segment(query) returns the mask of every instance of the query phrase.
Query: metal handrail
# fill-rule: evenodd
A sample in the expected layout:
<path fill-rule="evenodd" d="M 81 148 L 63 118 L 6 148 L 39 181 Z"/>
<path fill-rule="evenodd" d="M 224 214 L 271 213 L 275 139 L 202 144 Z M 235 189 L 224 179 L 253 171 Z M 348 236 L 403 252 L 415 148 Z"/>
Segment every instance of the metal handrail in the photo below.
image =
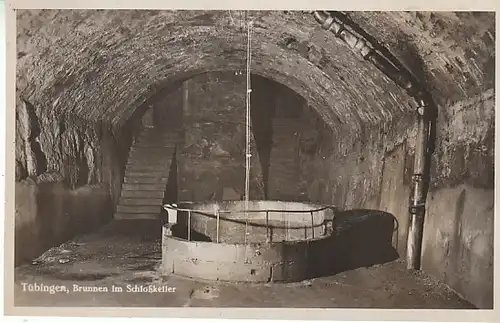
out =
<path fill-rule="evenodd" d="M 325 206 L 317 209 L 307 210 L 294 210 L 272 209 L 250 210 L 236 210 L 226 211 L 220 210 L 217 212 L 226 214 L 233 213 L 251 213 L 270 212 L 274 212 L 303 213 L 309 213 L 314 212 L 314 213 L 328 209 L 336 210 L 336 206 Z M 211 213 L 209 213 L 198 210 L 184 208 L 172 207 L 168 205 L 162 206 L 167 209 L 186 212 L 190 211 L 196 213 L 204 215 L 214 215 Z"/>
<path fill-rule="evenodd" d="M 311 213 L 311 223 L 312 237 L 314 240 L 314 228 L 323 225 L 321 224 L 314 225 L 314 213 L 330 209 L 335 211 L 336 207 L 330 205 L 319 208 L 306 210 L 294 210 L 272 209 L 248 210 L 230 210 L 232 211 L 217 210 L 212 213 L 186 208 L 175 207 L 166 203 L 162 208 L 188 213 L 187 234 L 188 241 L 191 241 L 191 218 L 193 213 L 202 215 L 217 219 L 216 230 L 216 243 L 219 243 L 220 227 L 220 214 L 243 213 L 266 213 L 266 241 L 270 241 L 269 232 L 271 227 L 269 224 L 269 213 Z M 243 220 L 224 218 L 224 220 L 236 223 L 248 225 L 248 219 Z M 288 231 L 290 228 L 288 225 L 288 220 L 284 227 L 286 236 L 288 236 Z M 264 225 L 252 223 L 252 226 L 261 227 Z M 302 228 L 302 227 L 292 227 L 293 229 Z"/>

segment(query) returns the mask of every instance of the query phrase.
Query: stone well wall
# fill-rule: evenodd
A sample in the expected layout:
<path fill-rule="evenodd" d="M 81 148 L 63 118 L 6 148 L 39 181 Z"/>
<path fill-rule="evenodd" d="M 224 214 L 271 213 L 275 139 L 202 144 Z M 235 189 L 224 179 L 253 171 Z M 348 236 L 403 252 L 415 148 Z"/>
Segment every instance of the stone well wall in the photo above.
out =
<path fill-rule="evenodd" d="M 161 272 L 166 275 L 174 274 L 195 279 L 204 279 L 222 281 L 232 281 L 262 283 L 269 282 L 288 282 L 304 280 L 315 276 L 319 260 L 327 258 L 325 252 L 329 251 L 324 245 L 329 242 L 328 237 L 313 240 L 288 242 L 236 244 L 204 242 L 200 241 L 189 241 L 171 236 L 171 231 L 164 226 L 162 245 L 162 263 Z"/>

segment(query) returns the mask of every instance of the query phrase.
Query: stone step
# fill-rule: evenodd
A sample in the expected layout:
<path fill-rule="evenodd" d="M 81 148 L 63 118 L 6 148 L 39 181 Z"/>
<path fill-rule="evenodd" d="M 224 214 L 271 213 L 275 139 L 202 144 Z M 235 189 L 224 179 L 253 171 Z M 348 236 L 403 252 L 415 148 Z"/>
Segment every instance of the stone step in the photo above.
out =
<path fill-rule="evenodd" d="M 129 155 L 140 154 L 150 154 L 154 155 L 163 156 L 173 155 L 175 151 L 174 147 L 140 147 L 132 146 L 130 150 Z"/>
<path fill-rule="evenodd" d="M 132 145 L 138 149 L 150 148 L 159 149 L 175 149 L 175 146 L 170 144 L 156 143 L 135 143 Z"/>
<path fill-rule="evenodd" d="M 151 214 L 160 213 L 161 211 L 161 205 L 153 206 L 155 205 L 145 205 L 147 206 L 139 205 L 141 206 L 133 205 L 118 205 L 117 208 L 117 212 L 120 213 L 136 213 L 143 214 L 141 213 Z"/>
<path fill-rule="evenodd" d="M 291 181 L 283 182 L 270 182 L 268 183 L 268 187 L 271 191 L 271 189 L 275 191 L 296 191 L 300 189 L 298 187 L 294 187 L 296 186 L 296 182 L 289 180 Z"/>
<path fill-rule="evenodd" d="M 149 163 L 153 165 L 164 164 L 170 164 L 173 160 L 173 156 L 159 158 L 155 156 L 148 156 L 146 153 L 142 156 L 133 158 L 129 157 L 127 163 L 131 165 L 136 164 L 147 164 Z"/>
<path fill-rule="evenodd" d="M 296 186 L 297 180 L 293 178 L 291 178 L 287 180 L 276 181 L 270 180 L 268 184 L 269 187 L 277 187 L 281 189 L 290 190 L 290 189 L 294 189 L 296 188 L 291 188 L 288 186 Z"/>
<path fill-rule="evenodd" d="M 270 187 L 274 187 L 275 189 L 282 190 L 293 191 L 298 190 L 300 185 L 299 185 L 297 180 L 295 179 L 290 179 L 286 181 L 269 181 L 268 186 Z"/>
<path fill-rule="evenodd" d="M 297 175 L 294 176 L 284 177 L 280 179 L 274 179 L 271 177 L 277 177 L 275 174 L 271 175 L 270 173 L 270 176 L 269 185 L 277 184 L 281 184 L 296 183 L 297 181 Z"/>
<path fill-rule="evenodd" d="M 135 141 L 134 146 L 138 145 L 138 147 L 153 147 L 157 146 L 169 148 L 173 148 L 176 146 L 177 142 L 172 140 L 166 140 L 168 139 L 162 140 L 152 140 L 145 138 L 139 138 L 139 139 Z"/>
<path fill-rule="evenodd" d="M 273 136 L 281 136 L 288 135 L 288 136 L 296 134 L 297 135 L 300 133 L 298 128 L 288 125 L 282 124 L 284 125 L 278 124 L 273 124 Z"/>
<path fill-rule="evenodd" d="M 145 129 L 139 134 L 142 135 L 147 135 L 166 136 L 177 136 L 181 133 L 180 132 L 179 130 L 171 131 L 166 131 L 153 128 L 147 128 L 149 129 Z"/>
<path fill-rule="evenodd" d="M 292 165 L 291 164 L 287 165 L 282 163 L 278 163 L 275 165 L 271 165 L 269 168 L 270 171 L 274 171 L 282 173 L 290 173 L 298 170 L 299 168 L 298 166 Z"/>
<path fill-rule="evenodd" d="M 174 142 L 179 141 L 181 137 L 179 135 L 175 134 L 168 133 L 166 134 L 159 134 L 151 132 L 147 132 L 149 133 L 143 133 L 136 137 L 137 142 L 138 141 L 143 140 L 143 139 L 153 141 L 169 141 Z"/>
<path fill-rule="evenodd" d="M 161 164 L 169 165 L 171 164 L 173 160 L 173 156 L 168 156 L 161 158 L 154 156 L 147 156 L 145 153 L 144 156 L 133 158 L 129 158 L 127 162 L 127 164 L 133 165 L 134 164 L 142 164 L 147 165 L 148 163 L 152 165 L 156 165 Z"/>
<path fill-rule="evenodd" d="M 282 154 L 286 153 L 288 154 L 295 153 L 295 150 L 297 146 L 295 142 L 290 142 L 290 141 L 289 137 L 288 139 L 282 139 L 284 140 L 278 139 L 279 140 L 273 139 L 271 150 L 271 155 L 274 151 L 275 154 Z"/>
<path fill-rule="evenodd" d="M 165 167 L 170 166 L 172 161 L 168 159 L 160 159 L 150 158 L 149 160 L 145 158 L 137 159 L 129 159 L 126 165 L 127 167 L 130 166 L 144 166 L 148 167 L 150 166 L 154 167 L 161 166 Z"/>
<path fill-rule="evenodd" d="M 163 184 L 134 184 L 124 183 L 122 186 L 122 191 L 126 190 L 141 191 L 159 191 L 163 192 L 165 189 L 165 185 Z"/>
<path fill-rule="evenodd" d="M 158 205 L 160 208 L 163 204 L 163 199 L 161 198 L 129 198 L 121 197 L 119 203 L 119 205 L 127 206 L 136 205 L 140 205 L 149 206 Z"/>
<path fill-rule="evenodd" d="M 159 190 L 155 191 L 139 190 L 122 190 L 121 194 L 121 198 L 134 198 L 155 199 L 163 199 L 164 197 L 164 192 L 163 190 L 159 191 Z"/>
<path fill-rule="evenodd" d="M 126 170 L 125 173 L 125 177 L 131 177 L 129 178 L 138 177 L 151 177 L 168 178 L 169 172 L 170 171 L 156 171 L 150 170 L 140 171 Z"/>
<path fill-rule="evenodd" d="M 137 142 L 131 146 L 131 151 L 145 151 L 152 152 L 161 151 L 171 153 L 175 152 L 176 144 L 160 142 L 148 142 L 144 141 L 146 142 Z"/>
<path fill-rule="evenodd" d="M 127 174 L 124 178 L 124 183 L 131 184 L 162 184 L 166 185 L 168 181 L 168 177 L 152 177 L 148 175 L 149 176 L 127 176 Z"/>
<path fill-rule="evenodd" d="M 298 136 L 300 130 L 297 126 L 282 124 L 273 124 L 273 136 L 276 135 L 282 135 L 286 134 L 290 135 L 297 134 Z"/>
<path fill-rule="evenodd" d="M 299 133 L 299 129 L 296 127 L 295 127 L 288 125 L 283 125 L 277 124 L 279 125 L 274 124 L 273 127 L 273 137 L 276 136 L 283 136 L 288 135 L 288 136 L 296 134 L 298 135 Z"/>
<path fill-rule="evenodd" d="M 153 138 L 141 137 L 136 139 L 135 144 L 146 144 L 163 145 L 169 147 L 175 147 L 179 142 L 179 140 L 170 139 L 166 138 L 159 138 L 157 139 Z"/>
<path fill-rule="evenodd" d="M 166 158 L 158 158 L 154 156 L 149 156 L 145 154 L 142 156 L 136 156 L 136 158 L 130 157 L 129 158 L 127 162 L 127 164 L 155 164 L 169 164 L 172 162 L 172 158 L 164 157 Z"/>
<path fill-rule="evenodd" d="M 159 144 L 157 145 L 165 146 L 165 149 L 174 149 L 177 145 L 178 147 L 179 142 L 175 140 L 163 140 L 157 141 L 145 140 L 137 143 L 142 144 L 147 147 L 147 144 Z"/>
<path fill-rule="evenodd" d="M 293 186 L 294 183 L 290 183 L 278 185 L 273 185 L 271 182 L 268 186 L 268 192 L 270 195 L 270 192 L 281 193 L 288 193 L 293 194 L 291 193 L 297 194 L 302 191 L 298 188 L 293 189 L 287 187 Z"/>
<path fill-rule="evenodd" d="M 114 218 L 117 220 L 149 220 L 149 219 L 153 220 L 157 220 L 158 218 L 158 214 L 154 213 L 144 213 L 140 214 L 134 213 L 126 213 L 119 212 L 115 213 Z"/>
<path fill-rule="evenodd" d="M 287 158 L 279 158 L 276 156 L 271 156 L 270 160 L 270 164 L 273 165 L 281 165 L 282 163 L 287 164 L 293 164 L 297 163 L 297 160 L 294 158 L 289 157 Z"/>
<path fill-rule="evenodd" d="M 270 172 L 269 177 L 270 175 L 269 184 L 270 185 L 272 184 L 270 183 L 282 184 L 295 183 L 297 180 L 297 176 L 299 175 L 287 176 L 281 175 L 281 176 L 278 174 L 271 174 Z M 275 178 L 277 177 L 282 177 L 279 179 Z"/>
<path fill-rule="evenodd" d="M 295 156 L 288 155 L 287 157 L 283 156 L 279 156 L 275 155 L 276 156 L 271 155 L 270 157 L 270 161 L 269 161 L 271 165 L 278 165 L 282 163 L 289 164 L 294 164 L 298 162 L 298 158 Z"/>
<path fill-rule="evenodd" d="M 148 172 L 150 171 L 151 173 L 160 172 L 167 174 L 171 171 L 170 170 L 171 163 L 165 164 L 149 164 L 151 165 L 145 164 L 136 163 L 128 164 L 127 162 L 126 168 L 126 172 Z"/>
<path fill-rule="evenodd" d="M 299 168 L 297 167 L 291 168 L 293 167 L 291 167 L 284 169 L 277 167 L 270 167 L 269 170 L 269 174 L 282 175 L 286 175 L 295 176 L 298 174 Z M 284 168 L 286 167 L 280 166 Z"/>
<path fill-rule="evenodd" d="M 299 167 L 297 167 L 290 165 L 286 165 L 280 164 L 278 165 L 269 167 L 269 172 L 277 173 L 282 174 L 294 174 L 299 171 Z"/>
<path fill-rule="evenodd" d="M 295 135 L 294 132 L 288 132 L 278 133 L 274 132 L 272 138 L 272 142 L 274 143 L 278 142 L 281 144 L 295 144 L 296 141 L 298 141 L 298 135 Z"/>
<path fill-rule="evenodd" d="M 289 134 L 286 135 L 288 136 L 281 137 L 273 136 L 271 143 L 271 151 L 289 152 L 292 147 L 296 147 L 297 145 L 298 140 L 294 140 L 296 139 L 293 135 Z"/>
<path fill-rule="evenodd" d="M 270 187 L 269 190 L 268 194 L 271 196 L 274 195 L 294 195 L 299 196 L 302 192 L 302 190 L 297 190 L 299 189 L 294 190 L 288 189 L 289 190 L 274 188 Z"/>
<path fill-rule="evenodd" d="M 161 157 L 145 153 L 141 156 L 133 156 L 128 158 L 127 164 L 137 164 L 142 163 L 146 164 L 149 162 L 152 164 L 171 164 L 173 160 L 173 155 Z"/>

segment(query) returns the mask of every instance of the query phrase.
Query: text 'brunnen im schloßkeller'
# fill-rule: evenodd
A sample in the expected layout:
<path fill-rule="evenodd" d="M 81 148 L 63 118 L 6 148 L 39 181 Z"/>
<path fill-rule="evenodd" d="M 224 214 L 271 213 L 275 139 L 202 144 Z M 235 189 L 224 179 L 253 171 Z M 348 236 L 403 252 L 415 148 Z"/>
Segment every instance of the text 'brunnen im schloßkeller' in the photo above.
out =
<path fill-rule="evenodd" d="M 64 293 L 109 293 L 107 292 L 116 293 L 172 293 L 176 292 L 176 287 L 165 285 L 146 285 L 128 284 L 121 286 L 115 285 L 105 286 L 83 285 L 78 284 L 64 285 L 52 285 L 22 282 L 21 287 L 23 292 L 39 292 L 51 294 Z"/>

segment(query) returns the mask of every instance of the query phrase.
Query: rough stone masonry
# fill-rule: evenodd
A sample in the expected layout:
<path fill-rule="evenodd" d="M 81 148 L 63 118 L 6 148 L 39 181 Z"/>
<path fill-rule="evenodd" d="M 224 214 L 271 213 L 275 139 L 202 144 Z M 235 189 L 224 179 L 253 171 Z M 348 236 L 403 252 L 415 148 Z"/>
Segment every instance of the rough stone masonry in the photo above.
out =
<path fill-rule="evenodd" d="M 89 10 L 18 10 L 17 17 L 16 151 L 16 258 L 25 261 L 76 233 L 81 227 L 92 228 L 110 219 L 120 193 L 125 164 L 136 124 L 144 107 L 168 91 L 169 86 L 202 73 L 241 70 L 245 63 L 244 13 L 223 11 Z M 428 88 L 439 109 L 436 144 L 431 170 L 432 182 L 428 197 L 424 237 L 423 269 L 440 279 L 480 308 L 491 308 L 493 303 L 493 220 L 494 64 L 495 14 L 486 12 L 349 12 L 349 16 L 354 24 L 380 43 Z M 393 242 L 401 257 L 405 252 L 405 232 L 414 140 L 413 102 L 407 94 L 378 70 L 350 51 L 346 45 L 318 25 L 308 13 L 297 11 L 255 11 L 247 15 L 253 22 L 252 51 L 253 73 L 286 86 L 302 97 L 315 117 L 307 118 L 297 150 L 301 167 L 298 177 L 309 186 L 308 199 L 347 208 L 374 208 L 393 214 L 399 225 Z M 225 95 L 221 90 L 209 94 L 221 98 Z M 82 212 L 89 204 L 96 210 Z"/>

